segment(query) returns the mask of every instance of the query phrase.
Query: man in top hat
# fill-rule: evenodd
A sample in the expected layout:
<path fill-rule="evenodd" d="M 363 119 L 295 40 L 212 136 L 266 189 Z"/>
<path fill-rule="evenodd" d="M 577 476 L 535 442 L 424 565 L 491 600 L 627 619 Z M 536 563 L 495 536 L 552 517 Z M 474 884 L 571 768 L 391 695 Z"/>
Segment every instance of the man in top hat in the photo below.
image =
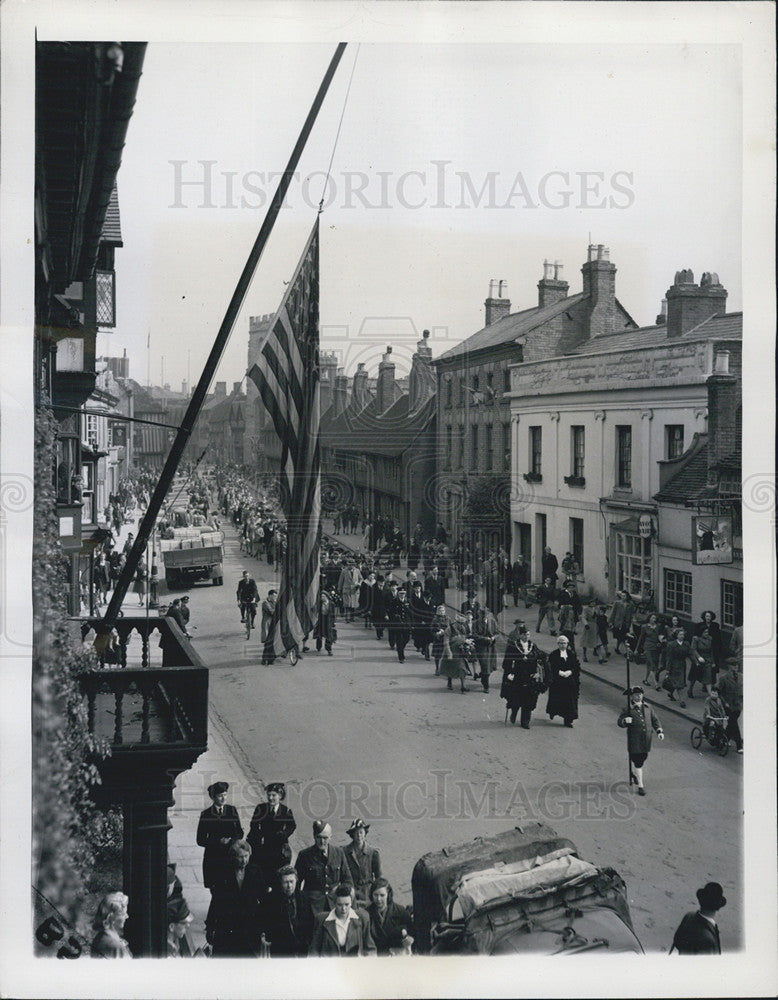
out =
<path fill-rule="evenodd" d="M 343 849 L 331 844 L 332 830 L 330 824 L 317 819 L 313 824 L 314 845 L 300 851 L 295 864 L 303 896 L 314 914 L 328 909 L 332 905 L 327 895 L 341 883 L 353 884 L 351 874 Z"/>
<path fill-rule="evenodd" d="M 381 877 L 381 864 L 378 850 L 366 845 L 366 837 L 371 825 L 365 823 L 361 818 L 357 818 L 352 823 L 347 832 L 352 839 L 350 844 L 345 847 L 344 851 L 355 889 L 357 903 L 369 904 L 371 888 L 376 879 Z"/>
<path fill-rule="evenodd" d="M 228 782 L 218 781 L 208 787 L 208 793 L 212 800 L 212 805 L 201 812 L 196 837 L 197 844 L 205 849 L 203 857 L 203 882 L 206 887 L 212 890 L 230 870 L 228 862 L 229 850 L 232 841 L 243 839 L 243 831 L 236 807 L 226 804 L 226 796 L 229 786 Z"/>
<path fill-rule="evenodd" d="M 700 908 L 695 912 L 686 913 L 674 935 L 670 952 L 677 951 L 680 955 L 721 954 L 719 930 L 715 919 L 717 911 L 725 906 L 727 902 L 720 883 L 710 882 L 696 892 Z"/>
<path fill-rule="evenodd" d="M 628 749 L 631 766 L 630 773 L 630 784 L 637 784 L 638 795 L 642 796 L 646 794 L 643 784 L 643 767 L 650 751 L 653 732 L 657 732 L 657 737 L 660 741 L 664 739 L 664 734 L 660 723 L 652 707 L 643 700 L 643 689 L 638 685 L 622 692 L 629 697 L 630 706 L 622 711 L 618 719 L 618 726 L 628 729 Z"/>

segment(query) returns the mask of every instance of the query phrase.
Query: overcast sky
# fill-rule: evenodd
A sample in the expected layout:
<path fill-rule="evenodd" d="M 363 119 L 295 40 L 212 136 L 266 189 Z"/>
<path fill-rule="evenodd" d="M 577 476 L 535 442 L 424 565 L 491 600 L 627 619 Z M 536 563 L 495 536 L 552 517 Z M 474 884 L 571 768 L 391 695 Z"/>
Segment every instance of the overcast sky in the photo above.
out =
<path fill-rule="evenodd" d="M 736 45 L 408 44 L 349 45 L 321 114 L 225 355 L 217 379 L 236 381 L 245 373 L 249 315 L 274 312 L 314 219 L 355 59 L 356 63 L 322 218 L 321 347 L 340 350 L 347 373 L 362 359 L 373 369 L 386 343 L 392 343 L 402 371 L 423 328 L 431 328 L 435 356 L 483 325 L 483 304 L 492 278 L 506 280 L 513 310 L 534 306 L 544 258 L 562 261 L 572 294 L 579 290 L 588 241 L 607 244 L 617 268 L 617 296 L 639 325 L 652 324 L 676 269 L 715 270 L 729 291 L 728 309 L 741 309 L 741 118 L 740 51 Z M 151 333 L 150 374 L 155 384 L 163 378 L 175 388 L 199 374 L 276 183 L 268 174 L 283 169 L 333 50 L 333 45 L 172 44 L 150 43 L 118 180 L 124 245 L 117 253 L 118 327 L 100 346 L 118 354 L 126 347 L 135 379 L 147 380 L 146 336 Z"/>

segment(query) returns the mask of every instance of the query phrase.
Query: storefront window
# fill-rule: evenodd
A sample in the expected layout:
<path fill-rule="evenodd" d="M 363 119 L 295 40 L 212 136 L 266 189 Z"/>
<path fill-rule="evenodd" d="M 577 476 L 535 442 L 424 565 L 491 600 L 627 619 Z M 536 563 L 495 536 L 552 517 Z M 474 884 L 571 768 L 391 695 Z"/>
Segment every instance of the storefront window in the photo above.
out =
<path fill-rule="evenodd" d="M 625 591 L 632 597 L 638 600 L 647 600 L 653 591 L 653 584 L 651 554 L 651 539 L 624 533 L 616 532 L 617 589 Z"/>

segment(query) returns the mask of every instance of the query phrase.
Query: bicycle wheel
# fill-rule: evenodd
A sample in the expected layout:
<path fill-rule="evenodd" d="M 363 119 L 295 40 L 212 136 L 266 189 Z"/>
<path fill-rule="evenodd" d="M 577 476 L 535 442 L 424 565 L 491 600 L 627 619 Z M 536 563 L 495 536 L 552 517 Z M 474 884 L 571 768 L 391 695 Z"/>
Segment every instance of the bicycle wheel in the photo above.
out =
<path fill-rule="evenodd" d="M 695 727 L 691 730 L 690 737 L 692 747 L 696 750 L 700 748 L 702 742 L 703 736 L 702 730 L 698 727 Z"/>
<path fill-rule="evenodd" d="M 728 754 L 730 746 L 730 740 L 726 736 L 722 736 L 721 741 L 717 749 L 720 756 L 724 757 Z"/>
<path fill-rule="evenodd" d="M 251 629 L 251 615 L 249 610 L 247 608 L 246 615 L 245 626 L 246 636 L 246 640 L 250 639 Z"/>
<path fill-rule="evenodd" d="M 289 656 L 290 664 L 293 666 L 297 664 L 299 659 L 299 655 L 297 647 L 294 647 L 289 650 Z"/>

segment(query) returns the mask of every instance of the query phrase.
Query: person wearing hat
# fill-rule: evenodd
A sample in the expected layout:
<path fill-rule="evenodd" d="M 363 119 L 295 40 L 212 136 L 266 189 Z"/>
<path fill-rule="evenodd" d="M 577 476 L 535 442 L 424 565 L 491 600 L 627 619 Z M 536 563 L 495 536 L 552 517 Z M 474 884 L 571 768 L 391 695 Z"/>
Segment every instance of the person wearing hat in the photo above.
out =
<path fill-rule="evenodd" d="M 715 882 L 709 882 L 695 893 L 699 903 L 699 909 L 684 916 L 674 936 L 670 952 L 676 951 L 681 955 L 721 954 L 720 936 L 715 917 L 717 912 L 726 905 L 727 901 L 723 894 L 722 886 Z"/>
<path fill-rule="evenodd" d="M 317 819 L 313 824 L 314 844 L 299 852 L 295 865 L 303 895 L 313 914 L 329 909 L 330 904 L 329 895 L 335 887 L 342 883 L 352 884 L 352 877 L 343 849 L 331 844 L 332 829 L 329 823 Z"/>
<path fill-rule="evenodd" d="M 706 633 L 711 637 L 712 673 L 710 683 L 716 683 L 718 673 L 723 664 L 723 646 L 720 626 L 716 619 L 716 614 L 709 609 L 702 612 L 700 621 L 695 625 L 694 636 L 700 636 Z"/>
<path fill-rule="evenodd" d="M 287 842 L 296 829 L 296 822 L 291 809 L 282 803 L 286 796 L 286 788 L 282 782 L 271 782 L 266 787 L 267 801 L 257 804 L 252 818 L 247 839 L 252 848 L 252 856 L 265 872 L 272 873 L 291 860 L 291 849 Z"/>
<path fill-rule="evenodd" d="M 390 641 L 390 647 L 395 649 L 400 663 L 405 662 L 405 647 L 410 637 L 410 612 L 404 590 L 400 591 L 396 580 L 392 580 L 389 594 L 385 601 L 385 611 L 387 618 Z"/>
<path fill-rule="evenodd" d="M 622 692 L 629 697 L 629 707 L 622 710 L 618 719 L 619 727 L 628 729 L 628 749 L 631 766 L 630 773 L 630 784 L 637 784 L 638 795 L 642 796 L 646 794 L 643 784 L 643 768 L 651 748 L 653 731 L 661 742 L 665 737 L 660 723 L 652 707 L 643 700 L 643 687 L 636 686 Z"/>
<path fill-rule="evenodd" d="M 428 599 L 423 595 L 421 581 L 413 579 L 411 584 L 410 597 L 410 610 L 412 629 L 412 638 L 416 649 L 429 661 L 430 657 L 429 647 L 432 640 L 431 624 L 434 613 L 433 608 Z"/>
<path fill-rule="evenodd" d="M 228 782 L 218 781 L 209 786 L 207 790 L 212 802 L 211 806 L 201 812 L 197 830 L 196 841 L 199 846 L 204 848 L 203 863 L 203 884 L 213 892 L 213 887 L 229 871 L 228 858 L 230 845 L 233 841 L 242 839 L 243 831 L 236 807 L 226 804 L 226 796 L 229 786 Z"/>
<path fill-rule="evenodd" d="M 168 957 L 182 957 L 182 943 L 185 938 L 189 924 L 192 924 L 193 918 L 186 901 L 182 895 L 169 897 L 167 904 L 167 953 Z"/>
<path fill-rule="evenodd" d="M 480 673 L 476 675 L 476 679 L 480 679 L 484 694 L 489 692 L 489 677 L 496 669 L 497 664 L 496 653 L 496 639 L 498 632 L 498 626 L 496 618 L 488 608 L 477 607 L 474 612 L 473 633 L 476 655 L 479 666 Z"/>
<path fill-rule="evenodd" d="M 381 863 L 378 849 L 366 846 L 366 837 L 371 825 L 365 823 L 361 818 L 357 818 L 352 823 L 347 832 L 352 839 L 350 844 L 345 847 L 344 851 L 356 893 L 356 902 L 367 905 L 370 901 L 370 890 L 375 880 L 381 877 Z"/>
<path fill-rule="evenodd" d="M 518 712 L 521 711 L 520 726 L 525 729 L 530 729 L 531 715 L 537 704 L 538 696 L 544 684 L 545 670 L 545 654 L 530 640 L 528 627 L 522 621 L 516 620 L 514 629 L 509 635 L 502 665 L 503 676 L 500 693 L 500 697 L 505 700 L 510 711 L 510 722 L 515 724 Z"/>
<path fill-rule="evenodd" d="M 269 948 L 270 957 L 307 957 L 313 929 L 313 917 L 310 907 L 304 899 L 299 888 L 297 871 L 290 864 L 279 868 L 276 877 L 279 891 L 271 892 L 261 917 L 263 941 Z"/>
<path fill-rule="evenodd" d="M 346 622 L 353 622 L 359 603 L 359 596 L 362 579 L 362 575 L 353 558 L 348 558 L 345 565 L 341 571 L 337 586 Z"/>
<path fill-rule="evenodd" d="M 725 671 L 719 678 L 714 689 L 718 692 L 727 714 L 727 723 L 726 734 L 728 738 L 734 740 L 739 754 L 743 754 L 743 741 L 739 721 L 743 706 L 743 694 L 742 677 L 739 670 L 739 662 L 734 656 L 727 659 Z"/>

